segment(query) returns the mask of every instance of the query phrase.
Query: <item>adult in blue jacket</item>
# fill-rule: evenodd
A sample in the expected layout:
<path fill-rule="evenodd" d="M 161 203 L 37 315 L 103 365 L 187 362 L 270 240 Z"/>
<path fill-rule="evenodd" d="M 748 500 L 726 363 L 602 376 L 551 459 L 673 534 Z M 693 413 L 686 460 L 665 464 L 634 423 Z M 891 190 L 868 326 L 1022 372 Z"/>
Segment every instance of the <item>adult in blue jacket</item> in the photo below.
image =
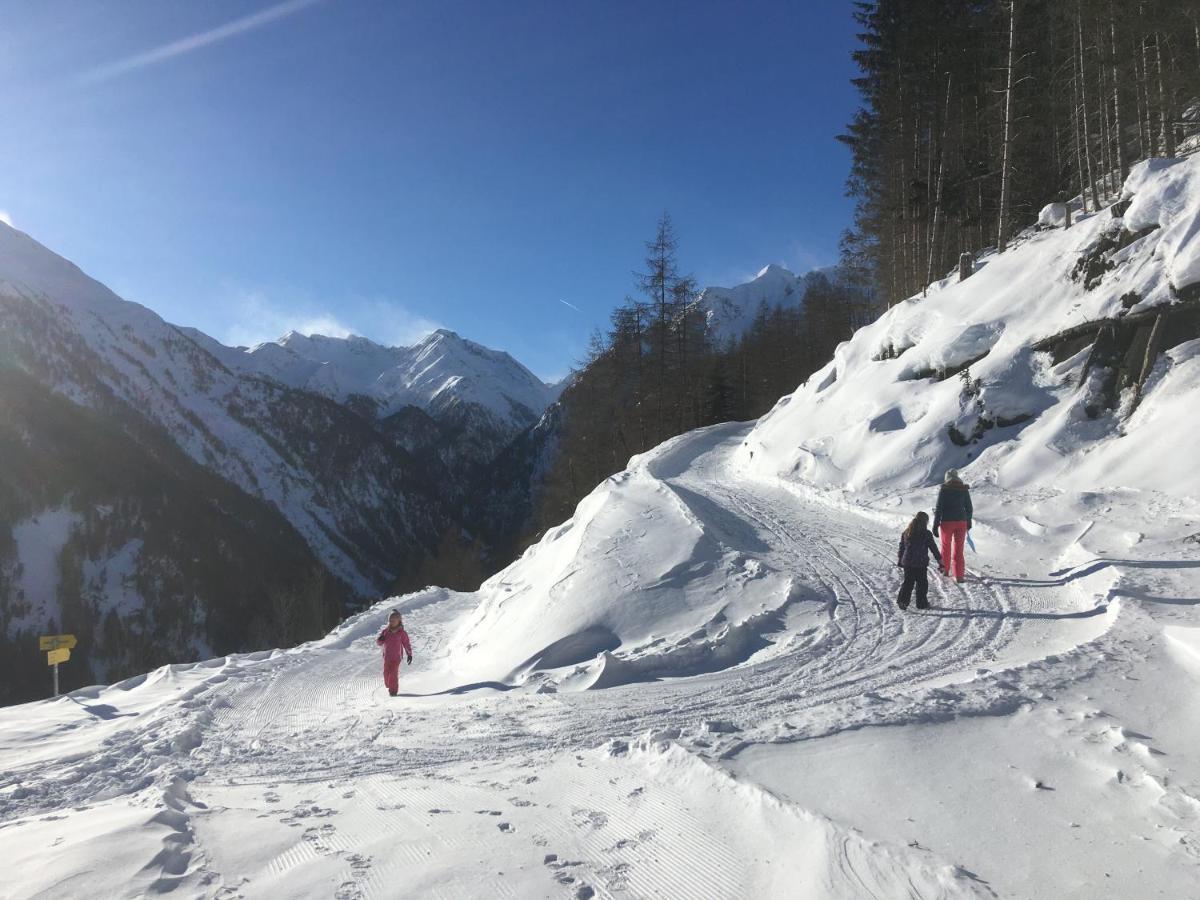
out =
<path fill-rule="evenodd" d="M 958 582 L 963 582 L 965 577 L 965 556 L 964 547 L 972 522 L 973 511 L 969 488 L 960 478 L 957 469 L 950 469 L 939 491 L 932 529 L 933 536 L 941 536 L 941 569 L 944 574 L 953 574 Z"/>

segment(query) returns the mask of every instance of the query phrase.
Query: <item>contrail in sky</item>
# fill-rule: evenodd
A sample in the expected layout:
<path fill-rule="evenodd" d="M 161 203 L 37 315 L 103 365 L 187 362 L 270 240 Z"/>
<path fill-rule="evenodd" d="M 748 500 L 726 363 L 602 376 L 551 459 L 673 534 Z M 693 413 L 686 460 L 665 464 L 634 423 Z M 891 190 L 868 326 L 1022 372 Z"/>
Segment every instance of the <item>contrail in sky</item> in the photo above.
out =
<path fill-rule="evenodd" d="M 559 302 L 568 307 L 578 312 L 583 313 L 578 307 L 571 303 L 567 301 L 560 299 Z"/>
<path fill-rule="evenodd" d="M 95 83 L 105 81 L 145 67 L 155 65 L 254 30 L 294 14 L 323 0 L 287 0 L 254 13 L 231 21 L 223 25 L 162 45 L 158 47 L 97 68 L 82 76 L 81 81 L 85 83 Z"/>

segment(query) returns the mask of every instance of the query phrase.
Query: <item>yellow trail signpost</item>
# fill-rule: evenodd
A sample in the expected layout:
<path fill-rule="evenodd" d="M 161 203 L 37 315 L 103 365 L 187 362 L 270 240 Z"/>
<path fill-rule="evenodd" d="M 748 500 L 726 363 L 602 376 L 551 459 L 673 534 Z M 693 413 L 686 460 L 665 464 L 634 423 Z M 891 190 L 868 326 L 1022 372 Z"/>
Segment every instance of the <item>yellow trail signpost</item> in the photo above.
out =
<path fill-rule="evenodd" d="M 47 653 L 47 662 L 53 669 L 54 696 L 59 697 L 59 682 L 58 665 L 70 660 L 70 650 L 77 645 L 77 638 L 72 634 L 39 636 L 39 648 Z"/>

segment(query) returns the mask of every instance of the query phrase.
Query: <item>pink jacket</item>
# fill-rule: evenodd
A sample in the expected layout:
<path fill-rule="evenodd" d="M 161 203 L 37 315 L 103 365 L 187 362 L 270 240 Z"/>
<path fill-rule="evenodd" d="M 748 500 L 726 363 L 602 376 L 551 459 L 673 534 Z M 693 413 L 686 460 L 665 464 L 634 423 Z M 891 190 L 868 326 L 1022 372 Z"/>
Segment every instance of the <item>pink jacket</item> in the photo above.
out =
<path fill-rule="evenodd" d="M 403 628 L 393 631 L 386 626 L 378 637 L 376 643 L 383 648 L 385 661 L 398 664 L 405 654 L 412 656 L 411 643 L 406 632 Z"/>

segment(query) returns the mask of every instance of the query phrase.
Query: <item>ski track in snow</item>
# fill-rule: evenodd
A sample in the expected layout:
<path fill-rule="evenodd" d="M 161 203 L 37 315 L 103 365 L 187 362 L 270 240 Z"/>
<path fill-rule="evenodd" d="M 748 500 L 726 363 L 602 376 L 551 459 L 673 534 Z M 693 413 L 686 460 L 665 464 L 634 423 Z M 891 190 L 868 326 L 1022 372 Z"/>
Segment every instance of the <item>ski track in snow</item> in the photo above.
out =
<path fill-rule="evenodd" d="M 823 850 L 812 891 L 818 896 L 890 896 L 897 883 L 921 883 L 913 896 L 991 896 L 991 888 L 922 848 L 859 848 L 860 834 L 731 780 L 719 767 L 751 744 L 801 740 L 869 725 L 941 721 L 973 713 L 1009 713 L 1043 689 L 1086 674 L 1097 659 L 1114 657 L 1103 645 L 1114 617 L 1069 586 L 1011 584 L 978 572 L 963 586 L 931 575 L 931 611 L 902 613 L 895 607 L 894 530 L 870 515 L 797 494 L 781 484 L 741 477 L 727 463 L 746 430 L 741 426 L 700 432 L 674 444 L 666 486 L 695 503 L 707 500 L 708 527 L 724 535 L 755 535 L 759 564 L 785 574 L 802 589 L 784 605 L 824 603 L 827 626 L 815 635 L 778 634 L 780 643 L 730 668 L 701 675 L 580 692 L 536 693 L 530 687 L 482 686 L 428 694 L 420 691 L 420 669 L 403 670 L 400 699 L 386 697 L 372 635 L 329 646 L 310 646 L 219 667 L 190 687 L 179 674 L 185 717 L 156 714 L 105 739 L 111 760 L 75 759 L 51 771 L 40 760 L 0 779 L 0 811 L 26 822 L 57 809 L 133 793 L 181 776 L 189 786 L 178 801 L 188 852 L 150 867 L 158 890 L 189 872 L 211 896 L 391 896 L 395 879 L 417 877 L 427 896 L 734 897 L 766 889 L 762 852 L 739 854 L 740 819 L 764 804 L 803 823 Z M 405 605 L 419 661 L 443 659 L 470 603 L 470 596 Z M 224 834 L 266 829 L 284 834 L 266 858 L 245 862 Z M 712 790 L 732 791 L 736 812 L 723 817 L 710 811 Z M 655 775 L 664 758 L 682 771 L 682 782 Z M 1066 674 L 1041 660 L 1079 657 Z M 881 859 L 897 868 L 877 872 Z"/>
<path fill-rule="evenodd" d="M 853 515 L 837 516 L 819 504 L 804 502 L 788 491 L 734 478 L 723 465 L 727 444 L 736 443 L 736 435 L 699 459 L 685 476 L 667 481 L 711 499 L 760 534 L 771 548 L 762 561 L 809 585 L 818 585 L 833 596 L 830 644 L 817 648 L 800 648 L 765 662 L 686 679 L 623 686 L 603 691 L 541 695 L 523 693 L 490 701 L 499 712 L 477 720 L 454 704 L 419 698 L 402 715 L 389 711 L 387 722 L 412 733 L 414 740 L 398 747 L 362 739 L 364 733 L 376 738 L 388 732 L 388 724 L 363 719 L 385 699 L 376 654 L 361 649 L 321 650 L 319 660 L 293 657 L 263 677 L 239 684 L 228 708 L 216 715 L 217 734 L 205 743 L 240 748 L 230 753 L 244 778 L 271 779 L 280 768 L 312 778 L 330 777 L 337 771 L 376 772 L 402 767 L 415 770 L 449 761 L 598 746 L 613 737 L 664 730 L 682 722 L 730 716 L 741 730 L 758 718 L 757 709 L 770 708 L 778 718 L 802 717 L 806 711 L 895 691 L 911 691 L 926 683 L 971 678 L 978 668 L 992 668 L 1032 625 L 1018 613 L 1041 612 L 1045 601 L 1032 591 L 1000 586 L 985 578 L 960 586 L 932 574 L 930 612 L 901 614 L 894 602 L 897 580 L 891 539 L 874 535 Z M 409 615 L 421 658 L 437 658 L 460 611 L 440 622 L 437 607 Z M 422 730 L 422 722 L 452 716 L 451 729 Z M 436 745 L 442 733 L 453 740 Z"/>

